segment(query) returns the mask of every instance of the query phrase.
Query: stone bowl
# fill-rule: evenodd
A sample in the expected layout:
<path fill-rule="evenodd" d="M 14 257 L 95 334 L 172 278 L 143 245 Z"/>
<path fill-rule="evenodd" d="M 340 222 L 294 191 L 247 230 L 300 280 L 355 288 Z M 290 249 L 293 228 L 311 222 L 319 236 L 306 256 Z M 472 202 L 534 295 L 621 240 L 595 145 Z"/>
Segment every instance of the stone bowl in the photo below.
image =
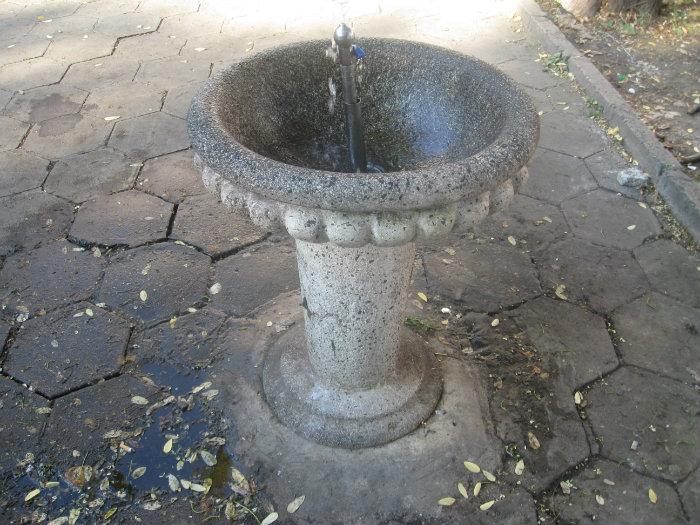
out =
<path fill-rule="evenodd" d="M 524 167 L 534 151 L 539 135 L 539 119 L 531 100 L 504 74 L 480 60 L 434 46 L 392 39 L 366 39 L 359 42 L 366 53 L 360 72 L 360 92 L 369 162 L 383 166 L 385 173 L 349 173 L 341 96 L 333 96 L 334 86 L 340 85 L 338 67 L 326 55 L 327 41 L 308 41 L 271 49 L 241 60 L 211 79 L 192 102 L 189 117 L 189 132 L 205 182 L 229 207 L 247 209 L 255 223 L 268 229 L 283 225 L 294 238 L 318 242 L 330 241 L 342 246 L 359 246 L 369 242 L 382 246 L 392 246 L 449 233 L 454 227 L 465 230 L 508 203 L 526 174 Z"/>

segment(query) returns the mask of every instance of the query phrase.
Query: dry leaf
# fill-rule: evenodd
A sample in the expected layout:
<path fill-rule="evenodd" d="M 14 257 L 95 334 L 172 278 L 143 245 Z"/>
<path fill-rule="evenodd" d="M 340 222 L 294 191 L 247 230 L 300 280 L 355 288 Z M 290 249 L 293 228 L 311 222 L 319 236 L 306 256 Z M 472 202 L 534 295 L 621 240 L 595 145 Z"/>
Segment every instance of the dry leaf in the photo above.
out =
<path fill-rule="evenodd" d="M 516 239 L 512 236 L 508 236 L 507 239 L 509 243 L 513 246 L 516 246 L 517 244 L 517 243 Z"/>
<path fill-rule="evenodd" d="M 190 489 L 196 492 L 207 492 L 207 488 L 204 485 L 196 483 L 191 483 L 190 485 Z"/>
<path fill-rule="evenodd" d="M 168 484 L 171 491 L 176 492 L 180 490 L 180 484 L 177 478 L 177 477 L 172 474 L 168 474 L 167 478 L 168 480 Z"/>
<path fill-rule="evenodd" d="M 457 484 L 458 490 L 462 496 L 466 499 L 468 498 L 468 493 L 467 489 L 464 484 L 462 484 L 461 482 Z"/>
<path fill-rule="evenodd" d="M 77 508 L 74 508 L 70 510 L 68 518 L 68 525 L 75 525 L 80 515 L 81 511 L 81 510 Z"/>
<path fill-rule="evenodd" d="M 275 522 L 278 518 L 278 514 L 279 513 L 273 512 L 269 514 L 265 518 L 260 524 L 261 525 L 269 525 Z"/>
<path fill-rule="evenodd" d="M 145 503 L 141 506 L 146 510 L 150 511 L 154 511 L 157 510 L 161 508 L 161 506 L 160 502 L 156 501 L 150 501 Z"/>
<path fill-rule="evenodd" d="M 211 389 L 206 391 L 202 393 L 202 396 L 208 400 L 212 400 L 217 394 L 218 396 L 219 390 L 215 389 Z"/>
<path fill-rule="evenodd" d="M 514 471 L 516 475 L 521 475 L 524 471 L 525 466 L 524 461 L 525 460 L 521 459 L 516 463 Z"/>
<path fill-rule="evenodd" d="M 214 283 L 209 289 L 209 293 L 212 295 L 215 295 L 219 293 L 222 289 L 222 287 L 221 283 L 217 282 L 218 283 Z"/>
<path fill-rule="evenodd" d="M 167 454 L 171 452 L 173 445 L 173 440 L 172 438 L 167 440 L 163 447 L 163 452 Z"/>
<path fill-rule="evenodd" d="M 464 461 L 464 465 L 467 470 L 473 473 L 479 473 L 481 470 L 479 466 L 474 463 L 468 461 Z"/>
<path fill-rule="evenodd" d="M 597 494 L 595 497 L 596 500 L 599 505 L 604 505 L 605 501 L 603 497 L 601 495 Z"/>
<path fill-rule="evenodd" d="M 107 122 L 116 120 L 120 118 L 120 116 L 116 116 L 110 116 L 104 117 L 104 120 L 107 121 Z"/>
<path fill-rule="evenodd" d="M 132 477 L 133 479 L 137 479 L 141 477 L 146 473 L 147 467 L 143 466 L 144 467 L 139 467 L 133 470 L 132 473 Z"/>
<path fill-rule="evenodd" d="M 568 481 L 561 481 L 560 483 L 560 487 L 562 491 L 563 494 L 568 495 L 571 493 L 572 484 Z"/>
<path fill-rule="evenodd" d="M 566 287 L 564 284 L 560 284 L 556 287 L 555 291 L 555 295 L 562 300 L 567 300 L 567 296 L 564 293 L 566 289 Z"/>
<path fill-rule="evenodd" d="M 652 488 L 649 488 L 648 493 L 649 500 L 653 503 L 656 504 L 658 500 L 657 494 L 655 492 Z"/>
<path fill-rule="evenodd" d="M 452 256 L 456 255 L 456 251 L 452 248 L 449 247 L 444 249 L 445 252 Z"/>
<path fill-rule="evenodd" d="M 200 451 L 200 455 L 204 463 L 209 466 L 213 466 L 216 465 L 217 461 L 216 457 L 211 453 L 205 450 L 201 450 L 203 451 Z"/>
<path fill-rule="evenodd" d="M 110 519 L 117 511 L 118 510 L 116 507 L 112 507 L 105 513 L 104 518 L 106 520 Z"/>
<path fill-rule="evenodd" d="M 473 494 L 476 498 L 479 494 L 482 486 L 482 483 L 481 482 L 477 482 L 474 487 L 473 492 Z"/>
<path fill-rule="evenodd" d="M 148 296 L 147 292 L 145 290 L 141 290 L 139 294 L 140 299 L 143 303 L 144 302 L 147 300 Z"/>
<path fill-rule="evenodd" d="M 634 230 L 636 227 L 636 225 L 632 224 L 634 225 L 630 225 L 626 228 L 630 231 Z"/>
<path fill-rule="evenodd" d="M 493 327 L 495 327 L 499 325 L 500 323 L 500 319 L 496 318 L 492 320 L 491 325 Z"/>
<path fill-rule="evenodd" d="M 180 483 L 184 489 L 190 489 L 191 485 L 191 482 L 185 479 L 180 479 Z"/>
<path fill-rule="evenodd" d="M 488 510 L 494 505 L 495 501 L 496 500 L 490 500 L 480 505 L 480 510 L 484 511 Z"/>
<path fill-rule="evenodd" d="M 90 317 L 93 317 L 94 315 L 94 313 L 92 309 L 90 308 L 88 308 L 85 310 L 85 314 Z"/>
<path fill-rule="evenodd" d="M 147 405 L 149 401 L 145 398 L 141 396 L 134 396 L 130 399 L 133 404 L 142 405 Z"/>
<path fill-rule="evenodd" d="M 205 382 L 192 389 L 192 393 L 196 394 L 197 393 L 205 389 L 209 388 L 212 384 L 209 380 Z"/>
<path fill-rule="evenodd" d="M 25 496 L 24 501 L 27 502 L 31 500 L 40 494 L 41 490 L 39 489 L 33 489 L 32 491 L 28 492 Z"/>
<path fill-rule="evenodd" d="M 540 443 L 537 437 L 532 432 L 528 432 L 528 441 L 532 449 L 536 450 L 540 448 Z"/>
<path fill-rule="evenodd" d="M 491 473 L 485 470 L 482 470 L 482 472 L 484 476 L 487 480 L 491 482 L 495 482 L 496 481 L 496 477 Z"/>
<path fill-rule="evenodd" d="M 250 485 L 248 481 L 239 470 L 234 467 L 231 468 L 232 476 L 232 487 L 234 491 L 240 495 L 246 496 L 251 494 L 251 489 Z"/>
<path fill-rule="evenodd" d="M 422 292 L 418 292 L 417 295 L 422 301 L 427 302 L 428 302 L 428 298 L 426 294 Z"/>
<path fill-rule="evenodd" d="M 450 506 L 454 504 L 456 500 L 452 497 L 443 497 L 445 498 L 441 498 L 438 502 L 439 505 L 444 506 Z"/>
<path fill-rule="evenodd" d="M 288 504 L 287 508 L 287 512 L 291 514 L 292 514 L 298 510 L 303 503 L 305 499 L 305 495 L 303 495 L 296 498 Z"/>

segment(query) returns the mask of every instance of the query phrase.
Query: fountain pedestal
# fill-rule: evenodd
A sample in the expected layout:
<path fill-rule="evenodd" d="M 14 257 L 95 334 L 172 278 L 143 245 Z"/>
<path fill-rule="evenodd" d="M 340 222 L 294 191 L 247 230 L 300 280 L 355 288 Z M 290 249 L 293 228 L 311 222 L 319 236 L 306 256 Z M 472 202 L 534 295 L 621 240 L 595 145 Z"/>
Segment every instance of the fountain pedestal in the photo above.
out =
<path fill-rule="evenodd" d="M 300 434 L 325 445 L 353 448 L 377 446 L 409 433 L 431 416 L 444 387 L 435 359 L 422 340 L 402 326 L 416 243 L 445 236 L 454 230 L 465 230 L 507 205 L 528 173 L 524 166 L 534 151 L 539 129 L 537 114 L 530 101 L 508 77 L 483 62 L 433 46 L 385 39 L 360 41 L 366 52 L 363 89 L 368 161 L 387 169 L 387 173 L 356 173 L 344 171 L 347 161 L 342 116 L 330 109 L 323 88 L 338 71 L 325 57 L 326 42 L 305 42 L 267 51 L 241 61 L 210 80 L 193 101 L 189 117 L 189 131 L 204 184 L 231 208 L 246 212 L 259 227 L 285 230 L 296 240 L 305 330 L 298 324 L 271 342 L 266 351 L 262 377 L 265 400 L 280 421 Z"/>

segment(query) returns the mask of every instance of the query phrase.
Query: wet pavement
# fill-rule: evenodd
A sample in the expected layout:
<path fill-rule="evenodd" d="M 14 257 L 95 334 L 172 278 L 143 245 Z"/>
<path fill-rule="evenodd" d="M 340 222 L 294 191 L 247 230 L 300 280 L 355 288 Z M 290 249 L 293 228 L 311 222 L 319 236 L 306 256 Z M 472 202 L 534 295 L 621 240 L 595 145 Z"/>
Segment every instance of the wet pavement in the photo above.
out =
<path fill-rule="evenodd" d="M 526 182 L 509 210 L 480 224 L 473 233 L 420 248 L 406 323 L 434 346 L 443 366 L 468 365 L 484 383 L 490 433 L 500 449 L 494 481 L 464 469 L 463 479 L 453 479 L 440 464 L 419 472 L 429 487 L 444 487 L 444 504 L 429 505 L 421 515 L 366 508 L 354 508 L 355 523 L 682 523 L 699 521 L 700 409 L 700 259 L 653 189 L 619 187 L 614 175 L 632 160 L 571 79 L 548 69 L 507 2 L 461 11 L 456 6 L 323 3 L 301 11 L 283 4 L 267 9 L 207 0 L 0 1 L 0 395 L 0 520 L 4 523 L 192 523 L 259 522 L 276 512 L 280 523 L 326 523 L 334 508 L 332 480 L 287 460 L 284 471 L 271 469 L 244 453 L 251 448 L 247 422 L 236 421 L 236 384 L 220 384 L 219 370 L 236 377 L 227 358 L 266 331 L 285 331 L 289 325 L 266 320 L 276 303 L 299 287 L 292 244 L 287 240 L 260 230 L 208 197 L 193 167 L 184 118 L 190 98 L 208 76 L 239 56 L 293 40 L 327 37 L 342 17 L 354 23 L 357 34 L 422 40 L 477 55 L 513 76 L 533 98 L 542 116 L 542 136 Z M 385 479 L 357 479 L 368 495 L 401 490 L 412 471 L 386 468 Z M 302 486 L 306 475 L 325 489 L 303 495 L 277 491 L 281 479 Z M 454 457 L 453 465 L 475 458 Z"/>

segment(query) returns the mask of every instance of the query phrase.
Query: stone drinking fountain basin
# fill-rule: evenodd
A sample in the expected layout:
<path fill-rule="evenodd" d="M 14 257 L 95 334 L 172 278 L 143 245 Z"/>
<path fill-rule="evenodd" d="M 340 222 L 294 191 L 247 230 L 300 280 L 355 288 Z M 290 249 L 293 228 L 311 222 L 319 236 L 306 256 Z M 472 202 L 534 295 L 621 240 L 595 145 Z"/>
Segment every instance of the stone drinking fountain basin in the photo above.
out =
<path fill-rule="evenodd" d="M 528 173 L 525 167 L 538 141 L 539 119 L 530 99 L 502 72 L 474 58 L 429 45 L 398 40 L 373 38 L 358 41 L 364 51 L 359 88 L 368 162 L 384 172 L 361 173 L 350 170 L 339 67 L 326 56 L 328 41 L 308 41 L 268 50 L 239 61 L 210 80 L 192 102 L 188 128 L 205 185 L 228 207 L 247 212 L 254 223 L 266 229 L 285 229 L 296 241 L 304 320 L 280 335 L 267 347 L 262 382 L 266 402 L 280 421 L 304 436 L 325 445 L 352 448 L 374 446 L 392 441 L 414 430 L 432 414 L 442 394 L 442 379 L 434 357 L 423 341 L 404 326 L 408 290 L 414 263 L 416 244 L 467 229 L 506 206 Z"/>

